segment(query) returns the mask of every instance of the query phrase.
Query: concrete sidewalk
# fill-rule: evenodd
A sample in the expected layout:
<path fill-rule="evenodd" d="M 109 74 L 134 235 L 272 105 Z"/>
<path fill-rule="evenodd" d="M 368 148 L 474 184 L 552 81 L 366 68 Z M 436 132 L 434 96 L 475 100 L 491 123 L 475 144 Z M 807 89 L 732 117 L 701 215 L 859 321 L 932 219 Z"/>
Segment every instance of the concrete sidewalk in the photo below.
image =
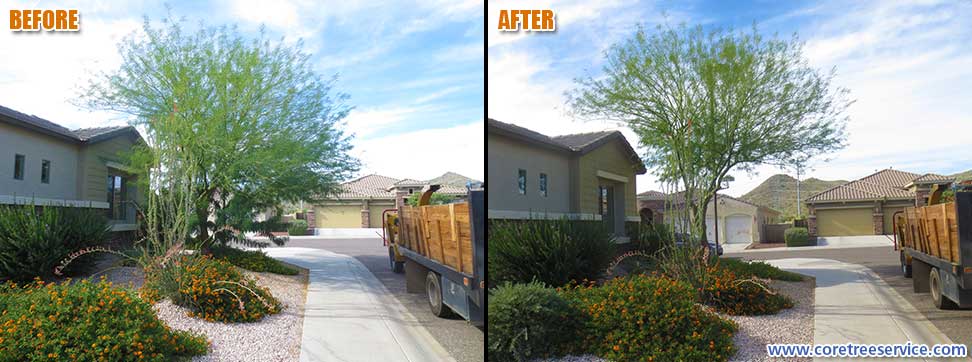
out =
<path fill-rule="evenodd" d="M 267 254 L 275 258 L 309 269 L 309 281 L 301 345 L 300 362 L 320 361 L 454 361 L 437 341 L 433 338 L 364 265 L 352 257 L 319 249 L 285 247 L 263 249 Z"/>
<path fill-rule="evenodd" d="M 754 253 L 809 250 L 830 249 L 859 248 L 884 247 L 893 248 L 894 245 L 892 236 L 880 235 L 870 235 L 868 236 L 830 237 L 818 237 L 817 241 L 817 245 L 812 246 L 792 247 L 781 247 L 761 249 L 744 249 L 750 244 L 727 244 L 724 248 L 724 253 Z"/>
<path fill-rule="evenodd" d="M 786 270 L 816 277 L 814 331 L 814 344 L 869 343 L 878 344 L 911 342 L 917 344 L 948 344 L 953 342 L 931 323 L 906 300 L 871 270 L 863 266 L 827 259 L 792 258 L 765 261 Z M 951 358 L 950 361 L 966 361 L 970 359 Z M 911 359 L 911 361 L 922 361 L 922 359 Z M 815 359 L 820 360 L 838 360 L 834 359 Z"/>

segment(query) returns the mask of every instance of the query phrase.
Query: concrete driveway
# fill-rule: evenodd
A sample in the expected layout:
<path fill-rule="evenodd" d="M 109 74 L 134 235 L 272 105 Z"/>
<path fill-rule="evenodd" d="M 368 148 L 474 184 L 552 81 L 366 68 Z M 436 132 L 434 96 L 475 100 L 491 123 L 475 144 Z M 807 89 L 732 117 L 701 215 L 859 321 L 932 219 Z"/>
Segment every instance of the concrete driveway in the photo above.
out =
<path fill-rule="evenodd" d="M 726 253 L 723 257 L 733 257 L 748 260 L 766 260 L 796 258 L 806 258 L 829 259 L 862 266 L 876 274 L 886 285 L 892 289 L 906 302 L 954 342 L 965 344 L 972 350 L 972 315 L 972 310 L 939 310 L 934 306 L 928 293 L 919 294 L 913 293 L 912 280 L 901 275 L 898 252 L 889 246 L 881 247 L 847 248 L 784 250 L 764 249 L 765 251 L 757 253 Z"/>
<path fill-rule="evenodd" d="M 350 239 L 302 237 L 291 239 L 284 247 L 316 248 L 350 256 L 361 262 L 384 286 L 415 318 L 449 354 L 459 362 L 480 362 L 485 360 L 485 332 L 460 318 L 446 319 L 435 317 L 429 310 L 425 294 L 406 293 L 404 274 L 393 273 L 389 268 L 387 251 L 378 235 L 374 238 L 356 238 Z"/>

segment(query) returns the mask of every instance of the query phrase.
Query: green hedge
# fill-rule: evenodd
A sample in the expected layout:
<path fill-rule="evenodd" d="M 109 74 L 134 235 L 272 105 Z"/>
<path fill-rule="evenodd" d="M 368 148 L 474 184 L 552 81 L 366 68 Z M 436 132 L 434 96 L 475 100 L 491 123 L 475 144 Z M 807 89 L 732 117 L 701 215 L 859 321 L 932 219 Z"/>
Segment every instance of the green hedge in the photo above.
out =
<path fill-rule="evenodd" d="M 786 245 L 790 247 L 807 246 L 811 245 L 809 235 L 807 228 L 801 227 L 793 227 L 785 230 L 784 237 Z"/>
<path fill-rule="evenodd" d="M 297 219 L 291 222 L 288 226 L 287 230 L 289 235 L 307 235 L 309 230 L 308 229 L 308 223 L 304 220 Z"/>
<path fill-rule="evenodd" d="M 489 298 L 488 309 L 488 360 L 502 362 L 524 361 L 544 357 L 552 357 L 566 354 L 579 338 L 582 312 L 575 309 L 555 291 L 538 282 L 525 284 L 505 284 L 495 289 Z"/>
<path fill-rule="evenodd" d="M 210 251 L 214 258 L 225 260 L 238 267 L 255 272 L 267 272 L 285 275 L 294 275 L 298 274 L 298 270 L 266 255 L 263 251 L 253 250 L 243 250 L 228 246 L 213 246 Z"/>
<path fill-rule="evenodd" d="M 498 284 L 504 282 L 525 283 L 536 280 L 551 286 L 562 286 L 573 280 L 591 280 L 599 278 L 614 256 L 615 245 L 613 239 L 602 223 L 562 219 L 556 220 L 542 220 L 534 219 L 509 221 L 505 220 L 495 220 L 490 224 L 488 250 L 488 274 L 492 283 Z"/>
<path fill-rule="evenodd" d="M 764 262 L 758 261 L 745 261 L 733 258 L 720 258 L 718 265 L 733 272 L 738 276 L 742 278 L 758 277 L 758 278 L 779 280 L 788 281 L 801 281 L 805 278 L 801 275 L 793 272 L 785 271 Z"/>

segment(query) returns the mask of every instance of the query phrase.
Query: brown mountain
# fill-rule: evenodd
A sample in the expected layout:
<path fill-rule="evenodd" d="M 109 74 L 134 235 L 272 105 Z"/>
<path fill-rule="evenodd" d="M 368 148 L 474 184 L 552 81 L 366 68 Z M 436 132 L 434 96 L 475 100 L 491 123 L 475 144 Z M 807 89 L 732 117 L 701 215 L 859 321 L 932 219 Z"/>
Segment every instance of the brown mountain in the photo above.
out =
<path fill-rule="evenodd" d="M 781 211 L 784 218 L 789 218 L 797 215 L 797 179 L 784 174 L 778 174 L 770 177 L 754 189 L 739 198 L 749 202 Z M 809 178 L 800 181 L 800 199 L 805 199 L 815 194 L 846 182 L 842 180 L 829 181 L 813 178 Z M 806 214 L 805 204 L 800 207 L 804 215 Z"/>

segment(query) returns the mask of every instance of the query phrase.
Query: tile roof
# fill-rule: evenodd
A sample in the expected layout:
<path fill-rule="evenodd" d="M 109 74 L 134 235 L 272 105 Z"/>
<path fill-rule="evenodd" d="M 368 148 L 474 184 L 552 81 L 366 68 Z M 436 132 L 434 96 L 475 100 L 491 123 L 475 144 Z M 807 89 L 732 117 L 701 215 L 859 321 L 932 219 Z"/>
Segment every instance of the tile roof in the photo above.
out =
<path fill-rule="evenodd" d="M 417 185 L 424 186 L 432 184 L 439 184 L 440 188 L 437 193 L 457 196 L 467 194 L 466 181 L 480 182 L 450 171 L 438 177 L 425 181 L 410 179 L 400 179 L 374 174 L 370 174 L 341 184 L 342 191 L 331 197 L 341 200 L 378 199 L 394 199 L 395 195 L 394 188 L 400 185 Z"/>
<path fill-rule="evenodd" d="M 550 137 L 556 142 L 575 150 L 581 150 L 590 145 L 609 136 L 618 131 L 602 131 L 596 132 L 570 134 Z"/>
<path fill-rule="evenodd" d="M 893 187 L 903 188 L 913 180 L 919 177 L 919 174 L 897 170 L 891 169 L 885 169 L 859 179 L 858 180 L 875 184 Z"/>
<path fill-rule="evenodd" d="M 87 128 L 72 130 L 45 119 L 14 110 L 0 105 L 0 122 L 5 122 L 57 137 L 76 142 L 86 142 L 95 140 L 122 130 L 129 130 L 137 132 L 132 126 L 113 126 L 105 127 Z"/>
<path fill-rule="evenodd" d="M 667 195 L 662 192 L 654 190 L 650 190 L 637 194 L 637 198 L 640 200 L 665 200 Z"/>
<path fill-rule="evenodd" d="M 956 179 L 953 177 L 936 174 L 931 173 L 927 173 L 913 180 L 912 183 L 933 182 L 943 181 L 946 182 L 951 182 Z"/>

